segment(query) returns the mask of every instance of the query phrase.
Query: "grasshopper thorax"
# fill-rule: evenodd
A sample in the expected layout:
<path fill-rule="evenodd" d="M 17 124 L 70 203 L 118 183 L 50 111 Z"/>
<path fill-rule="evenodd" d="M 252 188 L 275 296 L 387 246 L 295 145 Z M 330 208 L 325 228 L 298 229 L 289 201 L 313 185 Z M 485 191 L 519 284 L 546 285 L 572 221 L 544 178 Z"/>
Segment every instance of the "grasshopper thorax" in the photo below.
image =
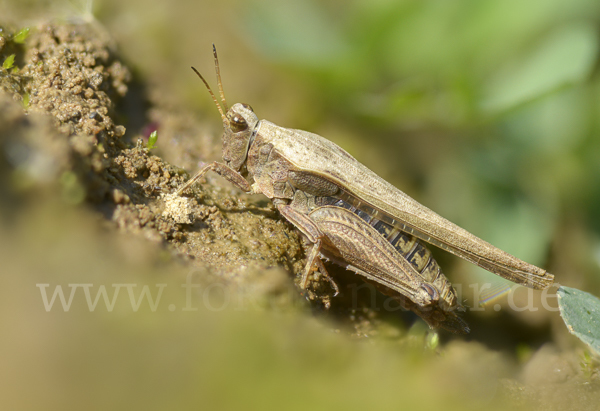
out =
<path fill-rule="evenodd" d="M 239 103 L 235 103 L 228 111 L 223 120 L 224 131 L 222 139 L 222 154 L 224 162 L 230 167 L 238 172 L 246 160 L 251 140 L 258 123 L 258 118 L 249 105 Z"/>

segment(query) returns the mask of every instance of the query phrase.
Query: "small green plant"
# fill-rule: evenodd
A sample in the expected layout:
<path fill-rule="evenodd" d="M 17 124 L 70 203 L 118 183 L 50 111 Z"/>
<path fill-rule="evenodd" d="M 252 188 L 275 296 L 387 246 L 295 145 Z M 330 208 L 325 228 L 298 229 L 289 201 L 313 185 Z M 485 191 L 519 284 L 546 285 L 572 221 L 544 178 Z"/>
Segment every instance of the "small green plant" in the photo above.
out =
<path fill-rule="evenodd" d="M 74 205 L 79 204 L 85 200 L 86 192 L 84 186 L 80 182 L 77 176 L 74 172 L 70 171 L 65 171 L 60 177 L 59 181 L 62 187 L 62 196 L 63 200 L 70 204 Z"/>
<path fill-rule="evenodd" d="M 21 44 L 25 41 L 28 36 L 30 31 L 30 27 L 25 27 L 18 32 L 13 36 L 12 41 L 15 43 Z"/>
<path fill-rule="evenodd" d="M 587 381 L 591 381 L 594 375 L 598 370 L 598 364 L 596 360 L 592 356 L 589 351 L 585 350 L 581 356 L 581 360 L 579 363 L 584 377 Z"/>
<path fill-rule="evenodd" d="M 437 349 L 439 345 L 440 340 L 439 339 L 439 334 L 436 332 L 431 332 L 427 334 L 426 339 L 426 347 L 432 351 Z"/>
<path fill-rule="evenodd" d="M 148 140 L 147 147 L 148 149 L 152 149 L 155 148 L 155 147 L 158 137 L 157 131 L 155 129 L 150 135 Z"/>
<path fill-rule="evenodd" d="M 10 54 L 4 61 L 2 67 L 7 70 L 8 70 L 13 67 L 15 58 L 15 54 Z"/>

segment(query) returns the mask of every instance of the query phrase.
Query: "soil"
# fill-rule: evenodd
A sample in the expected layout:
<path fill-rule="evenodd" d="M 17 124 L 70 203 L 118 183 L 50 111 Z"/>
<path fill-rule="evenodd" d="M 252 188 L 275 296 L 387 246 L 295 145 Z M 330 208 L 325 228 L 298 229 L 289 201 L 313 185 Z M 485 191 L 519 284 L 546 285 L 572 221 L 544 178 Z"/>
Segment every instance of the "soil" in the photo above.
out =
<path fill-rule="evenodd" d="M 134 76 L 126 64 L 120 60 L 115 44 L 92 25 L 50 24 L 34 28 L 23 45 L 10 40 L 14 30 L 5 26 L 0 33 L 0 61 L 15 53 L 15 68 L 0 69 L 0 203 L 5 244 L 16 243 L 38 259 L 52 261 L 52 244 L 61 243 L 63 236 L 74 250 L 89 237 L 91 246 L 73 254 L 86 256 L 100 267 L 103 263 L 89 249 L 107 247 L 106 258 L 127 261 L 128 271 L 148 271 L 148 282 L 185 278 L 186 273 L 202 273 L 194 279 L 206 287 L 217 284 L 264 306 L 271 315 L 283 311 L 310 321 L 314 314 L 326 329 L 359 340 L 375 339 L 385 346 L 392 340 L 399 347 L 411 347 L 445 357 L 440 363 L 453 370 L 447 373 L 431 366 L 440 375 L 456 375 L 457 381 L 479 380 L 479 373 L 490 373 L 485 378 L 495 387 L 486 393 L 498 403 L 533 409 L 589 409 L 600 402 L 600 378 L 594 361 L 581 362 L 582 348 L 558 349 L 549 330 L 546 342 L 537 342 L 520 357 L 483 346 L 487 340 L 475 341 L 455 339 L 442 333 L 442 344 L 431 343 L 431 335 L 418 323 L 408 331 L 402 320 L 415 321 L 408 313 L 403 317 L 387 315 L 367 302 L 354 306 L 345 297 L 336 298 L 325 280 L 303 295 L 294 284 L 305 263 L 305 250 L 298 232 L 280 216 L 266 197 L 246 195 L 214 174 L 206 176 L 176 204 L 169 195 L 195 172 L 201 160 L 217 159 L 221 141 L 186 108 L 166 103 L 150 86 Z M 343 290 L 356 285 L 354 275 L 332 268 Z M 147 143 L 150 132 L 158 129 L 158 148 L 148 149 Z M 24 266 L 21 254 L 13 254 L 15 267 Z M 44 247 L 34 237 L 50 239 Z M 484 400 L 474 393 L 474 405 Z M 50 276 L 44 282 L 60 281 Z M 481 359 L 481 364 L 463 365 Z M 276 327 L 268 335 L 279 333 Z"/>

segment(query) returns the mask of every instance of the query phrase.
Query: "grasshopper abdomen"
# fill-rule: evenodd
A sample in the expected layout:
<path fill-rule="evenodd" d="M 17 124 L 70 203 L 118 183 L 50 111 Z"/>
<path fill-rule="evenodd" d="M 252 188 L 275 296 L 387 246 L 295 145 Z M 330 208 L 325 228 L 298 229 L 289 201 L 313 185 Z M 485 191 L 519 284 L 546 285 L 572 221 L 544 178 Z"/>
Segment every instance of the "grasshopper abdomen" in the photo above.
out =
<path fill-rule="evenodd" d="M 342 193 L 339 197 L 319 197 L 315 199 L 315 205 L 320 206 L 331 205 L 349 210 L 359 217 L 381 235 L 398 253 L 398 258 L 403 258 L 408 261 L 420 276 L 424 282 L 433 285 L 440 296 L 440 303 L 445 310 L 454 310 L 460 306 L 457 299 L 455 291 L 437 263 L 429 249 L 416 237 L 403 231 L 400 225 L 395 226 L 378 218 L 382 213 L 346 193 Z"/>

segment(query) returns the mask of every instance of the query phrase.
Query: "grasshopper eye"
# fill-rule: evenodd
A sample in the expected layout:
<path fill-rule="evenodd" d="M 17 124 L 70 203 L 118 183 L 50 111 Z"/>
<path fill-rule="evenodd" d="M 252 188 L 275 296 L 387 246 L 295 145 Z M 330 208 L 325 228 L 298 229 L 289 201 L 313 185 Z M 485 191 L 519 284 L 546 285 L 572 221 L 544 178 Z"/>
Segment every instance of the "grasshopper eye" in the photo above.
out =
<path fill-rule="evenodd" d="M 249 127 L 246 121 L 243 117 L 238 114 L 235 114 L 230 120 L 230 126 L 233 132 L 237 133 L 245 130 Z"/>

